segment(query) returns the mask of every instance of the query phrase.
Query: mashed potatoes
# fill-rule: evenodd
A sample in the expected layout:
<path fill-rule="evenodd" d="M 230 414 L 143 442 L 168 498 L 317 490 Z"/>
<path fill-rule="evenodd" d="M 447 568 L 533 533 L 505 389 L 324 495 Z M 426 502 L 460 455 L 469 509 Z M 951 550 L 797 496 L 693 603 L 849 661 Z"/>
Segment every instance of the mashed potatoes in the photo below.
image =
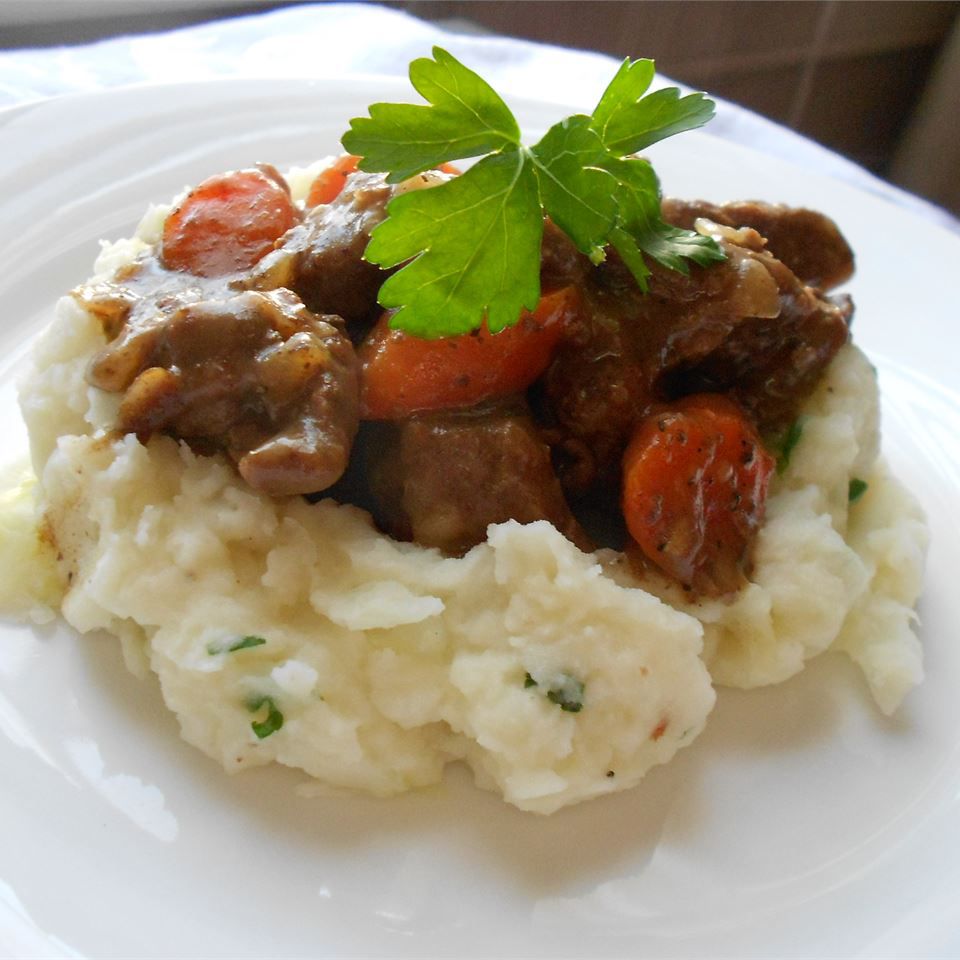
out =
<path fill-rule="evenodd" d="M 911 629 L 927 534 L 917 505 L 878 461 L 877 389 L 873 369 L 856 347 L 844 348 L 804 410 L 802 434 L 786 470 L 774 482 L 751 583 L 731 600 L 690 603 L 667 585 L 658 597 L 638 586 L 619 554 L 583 554 L 547 523 L 494 525 L 487 541 L 458 559 L 383 536 L 357 508 L 294 498 L 271 500 L 252 493 L 223 458 L 201 458 L 171 439 L 156 436 L 146 445 L 111 432 L 118 398 L 88 386 L 83 376 L 88 359 L 104 343 L 99 323 L 68 297 L 37 347 L 21 395 L 31 438 L 43 531 L 58 553 L 64 618 L 81 632 L 102 629 L 121 637 L 130 663 L 149 662 L 186 739 L 233 771 L 274 761 L 303 770 L 327 784 L 386 795 L 437 782 L 447 762 L 463 759 L 479 783 L 524 810 L 547 813 L 574 802 L 632 786 L 653 766 L 667 761 L 701 732 L 715 701 L 714 683 L 747 687 L 779 682 L 800 671 L 807 659 L 831 647 L 845 651 L 862 667 L 880 709 L 890 713 L 922 676 L 921 651 Z M 150 212 L 135 239 L 105 248 L 96 268 L 105 275 L 155 238 L 164 210 Z M 867 482 L 866 493 L 851 503 L 850 480 Z"/>

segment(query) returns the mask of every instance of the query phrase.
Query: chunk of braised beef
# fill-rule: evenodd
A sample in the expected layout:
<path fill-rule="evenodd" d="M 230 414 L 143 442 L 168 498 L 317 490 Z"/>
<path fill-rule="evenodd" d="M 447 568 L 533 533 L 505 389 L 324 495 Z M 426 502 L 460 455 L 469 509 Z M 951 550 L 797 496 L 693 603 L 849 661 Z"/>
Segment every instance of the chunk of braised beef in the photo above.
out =
<path fill-rule="evenodd" d="M 346 321 L 356 340 L 378 314 L 377 295 L 385 273 L 362 257 L 372 230 L 386 218 L 385 206 L 393 195 L 393 189 L 386 183 L 383 175 L 358 172 L 349 176 L 342 191 L 331 203 L 319 205 L 308 211 L 300 223 L 287 232 L 276 248 L 259 262 L 244 282 L 245 286 L 255 289 L 289 288 L 296 292 L 307 307 L 317 313 L 338 315 Z"/>
<path fill-rule="evenodd" d="M 705 354 L 677 355 L 665 368 L 655 384 L 656 394 L 670 398 L 704 392 L 726 392 L 738 400 L 762 432 L 769 434 L 781 431 L 795 416 L 802 400 L 812 392 L 829 363 L 848 339 L 852 305 L 848 298 L 827 299 L 811 287 L 804 286 L 786 266 L 772 257 L 765 257 L 764 265 L 777 285 L 780 309 L 775 317 L 746 316 L 731 327 L 729 333 L 716 347 Z"/>
<path fill-rule="evenodd" d="M 583 287 L 593 266 L 587 258 L 579 252 L 573 242 L 548 216 L 544 221 L 544 227 L 541 244 L 541 266 L 540 270 L 541 288 L 546 291 L 573 284 L 578 287 Z"/>
<path fill-rule="evenodd" d="M 112 341 L 123 333 L 125 326 L 133 319 L 138 326 L 161 321 L 164 315 L 185 304 L 230 295 L 229 280 L 223 277 L 207 278 L 164 269 L 154 251 L 143 255 L 120 267 L 110 279 L 93 279 L 74 289 L 71 294 L 84 308 L 98 320 L 108 341 Z"/>
<path fill-rule="evenodd" d="M 242 476 L 255 489 L 274 497 L 322 490 L 336 481 L 347 465 L 358 420 L 359 398 L 357 365 L 353 349 L 338 317 L 316 317 L 289 291 L 245 292 L 208 300 L 139 301 L 113 341 L 92 358 L 86 378 L 97 388 L 122 393 L 117 428 L 145 439 L 158 432 L 186 440 L 202 451 L 223 450 L 235 461 Z"/>
<path fill-rule="evenodd" d="M 392 536 L 442 550 L 449 555 L 460 555 L 486 539 L 488 525 L 513 519 L 523 524 L 546 519 L 572 541 L 586 550 L 592 547 L 571 513 L 551 464 L 550 450 L 528 412 L 518 403 L 418 416 L 391 425 L 388 440 L 371 453 L 369 478 L 376 503 L 377 522 Z"/>
<path fill-rule="evenodd" d="M 755 201 L 738 201 L 719 205 L 700 200 L 692 201 L 665 198 L 661 204 L 664 220 L 676 226 L 693 229 L 697 219 L 702 218 L 733 228 L 748 227 L 757 231 L 766 241 L 767 248 L 775 257 L 788 266 L 803 284 L 827 291 L 849 279 L 854 269 L 853 252 L 834 221 L 817 211 Z"/>
<path fill-rule="evenodd" d="M 642 294 L 628 269 L 614 252 L 592 275 L 586 294 L 588 308 L 547 371 L 543 386 L 543 407 L 565 487 L 572 495 L 582 495 L 589 487 L 618 470 L 620 458 L 635 423 L 653 403 L 665 398 L 676 384 L 663 380 L 668 371 L 704 360 L 719 350 L 747 317 L 775 318 L 782 309 L 777 283 L 760 254 L 748 248 L 722 240 L 727 259 L 707 267 L 692 266 L 687 276 L 652 263 L 648 293 Z"/>
<path fill-rule="evenodd" d="M 645 371 L 633 348 L 631 337 L 622 313 L 622 303 L 619 297 L 593 288 L 587 298 L 587 306 L 557 349 L 536 396 L 536 408 L 547 429 L 546 435 L 553 449 L 563 487 L 573 496 L 582 496 L 598 479 L 615 467 L 638 414 L 648 402 Z"/>

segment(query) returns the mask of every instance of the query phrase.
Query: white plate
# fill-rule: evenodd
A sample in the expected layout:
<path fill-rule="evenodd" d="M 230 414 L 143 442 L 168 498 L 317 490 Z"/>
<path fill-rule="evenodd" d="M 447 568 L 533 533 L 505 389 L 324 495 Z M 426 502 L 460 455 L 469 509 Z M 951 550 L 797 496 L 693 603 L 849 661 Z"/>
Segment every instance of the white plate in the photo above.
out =
<path fill-rule="evenodd" d="M 294 794 L 299 775 L 277 768 L 230 777 L 181 741 L 153 683 L 127 675 L 113 641 L 53 630 L 0 627 L 0 952 L 17 956 L 177 957 L 318 956 L 729 956 L 952 955 L 960 949 L 960 757 L 956 704 L 960 681 L 960 593 L 953 582 L 960 563 L 960 404 L 950 389 L 957 350 L 955 278 L 960 240 L 884 201 L 703 135 L 691 134 L 653 149 L 667 191 L 684 196 L 757 197 L 822 208 L 836 217 L 858 253 L 856 337 L 881 368 L 888 456 L 933 518 L 934 538 L 921 613 L 929 676 L 892 721 L 875 711 L 855 670 L 841 657 L 823 656 L 791 683 L 751 693 L 724 691 L 704 736 L 633 791 L 542 818 L 522 814 L 473 787 L 464 771 L 453 770 L 442 787 L 390 801 L 337 797 L 307 800 Z M 55 298 L 89 273 L 99 238 L 128 235 L 146 206 L 211 173 L 262 159 L 289 166 L 335 151 L 346 121 L 373 100 L 406 96 L 406 84 L 372 78 L 345 83 L 237 82 L 130 89 L 27 106 L 0 115 L 0 395 L 8 459 L 25 445 L 16 418 L 12 374 L 27 338 L 48 319 Z M 531 134 L 560 118 L 557 107 L 514 105 Z"/>

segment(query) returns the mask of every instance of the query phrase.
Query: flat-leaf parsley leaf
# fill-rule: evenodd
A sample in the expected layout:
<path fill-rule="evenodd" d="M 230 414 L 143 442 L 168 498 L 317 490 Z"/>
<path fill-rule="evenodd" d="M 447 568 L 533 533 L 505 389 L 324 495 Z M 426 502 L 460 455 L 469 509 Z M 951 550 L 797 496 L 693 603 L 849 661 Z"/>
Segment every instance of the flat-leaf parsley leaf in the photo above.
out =
<path fill-rule="evenodd" d="M 595 264 L 603 260 L 606 246 L 614 245 L 643 290 L 650 271 L 643 258 L 650 256 L 669 269 L 686 271 L 689 259 L 702 265 L 724 257 L 715 240 L 665 224 L 660 214 L 660 185 L 648 162 L 631 155 L 663 138 L 702 125 L 713 116 L 714 104 L 700 92 L 681 97 L 676 87 L 647 93 L 655 72 L 652 60 L 625 60 L 591 116 L 575 115 L 555 124 L 534 147 L 523 145 L 515 116 L 491 86 L 440 47 L 434 47 L 433 56 L 410 63 L 410 82 L 430 105 L 377 103 L 369 108 L 369 117 L 354 118 L 342 140 L 345 150 L 360 156 L 360 170 L 386 173 L 391 184 L 451 161 L 474 157 L 483 158 L 459 176 L 430 189 L 405 193 L 389 201 L 386 220 L 373 231 L 364 258 L 386 269 L 404 265 L 381 285 L 379 304 L 394 311 L 390 325 L 423 337 L 451 336 L 479 328 L 484 321 L 493 333 L 517 322 L 523 309 L 534 310 L 540 294 L 539 267 L 544 214 L 548 215 Z"/>
<path fill-rule="evenodd" d="M 387 269 L 413 257 L 412 262 L 383 282 L 378 299 L 385 308 L 398 308 L 391 324 L 425 338 L 466 333 L 479 326 L 484 313 L 490 330 L 495 332 L 515 322 L 522 307 L 533 310 L 539 299 L 540 244 L 543 227 L 535 176 L 527 159 L 517 151 L 488 155 L 467 173 L 440 187 L 408 193 L 391 200 L 389 217 L 373 233 L 364 256 Z"/>
<path fill-rule="evenodd" d="M 516 120 L 505 103 L 485 81 L 440 47 L 434 47 L 434 60 L 422 58 L 410 62 L 409 74 L 412 85 L 432 106 L 379 103 L 369 106 L 369 117 L 352 119 L 350 132 L 344 137 L 344 146 L 350 152 L 364 155 L 360 169 L 387 172 L 389 183 L 401 182 L 415 174 L 453 160 L 483 155 L 519 143 L 520 132 Z"/>
<path fill-rule="evenodd" d="M 628 59 L 622 65 L 606 90 L 592 116 L 594 128 L 599 132 L 606 146 L 612 153 L 620 155 L 633 154 L 667 137 L 702 126 L 713 117 L 714 103 L 700 93 L 692 93 L 682 98 L 677 87 L 665 88 L 646 95 L 655 73 L 654 61 L 643 59 L 632 61 Z"/>

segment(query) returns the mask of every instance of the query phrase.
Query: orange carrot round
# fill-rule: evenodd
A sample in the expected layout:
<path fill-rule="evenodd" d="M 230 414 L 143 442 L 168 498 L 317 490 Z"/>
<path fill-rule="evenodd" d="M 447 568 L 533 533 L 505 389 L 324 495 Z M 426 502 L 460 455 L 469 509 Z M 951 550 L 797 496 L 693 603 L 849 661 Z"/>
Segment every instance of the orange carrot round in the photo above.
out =
<path fill-rule="evenodd" d="M 332 202 L 342 190 L 349 175 L 357 170 L 357 165 L 360 157 L 348 154 L 340 157 L 332 164 L 321 171 L 313 181 L 307 198 L 306 205 L 311 207 Z"/>
<path fill-rule="evenodd" d="M 287 190 L 278 180 L 256 167 L 210 177 L 191 191 L 179 206 L 168 215 L 164 225 L 161 244 L 161 258 L 166 268 L 208 277 L 223 276 L 249 268 L 274 247 L 276 241 L 299 220 L 299 214 Z"/>
<path fill-rule="evenodd" d="M 344 154 L 327 167 L 320 171 L 311 185 L 306 202 L 308 208 L 323 204 L 328 204 L 337 198 L 343 189 L 350 174 L 357 170 L 360 157 L 348 154 Z M 460 175 L 460 170 L 452 164 L 446 163 L 440 165 L 437 169 L 451 175 Z"/>
<path fill-rule="evenodd" d="M 682 398 L 666 410 L 652 412 L 639 423 L 623 458 L 622 508 L 629 533 L 647 561 L 696 594 L 718 596 L 739 588 L 749 565 L 751 544 L 763 519 L 767 488 L 776 461 L 764 448 L 754 428 L 739 406 L 723 395 L 703 394 Z"/>
<path fill-rule="evenodd" d="M 566 326 L 580 307 L 580 296 L 572 285 L 544 295 L 533 312 L 525 312 L 516 324 L 492 335 L 485 327 L 473 333 L 436 339 L 424 339 L 389 328 L 389 314 L 384 314 L 357 351 L 361 365 L 361 411 L 364 419 L 398 419 L 416 413 L 471 405 L 524 390 L 545 371 Z"/>

